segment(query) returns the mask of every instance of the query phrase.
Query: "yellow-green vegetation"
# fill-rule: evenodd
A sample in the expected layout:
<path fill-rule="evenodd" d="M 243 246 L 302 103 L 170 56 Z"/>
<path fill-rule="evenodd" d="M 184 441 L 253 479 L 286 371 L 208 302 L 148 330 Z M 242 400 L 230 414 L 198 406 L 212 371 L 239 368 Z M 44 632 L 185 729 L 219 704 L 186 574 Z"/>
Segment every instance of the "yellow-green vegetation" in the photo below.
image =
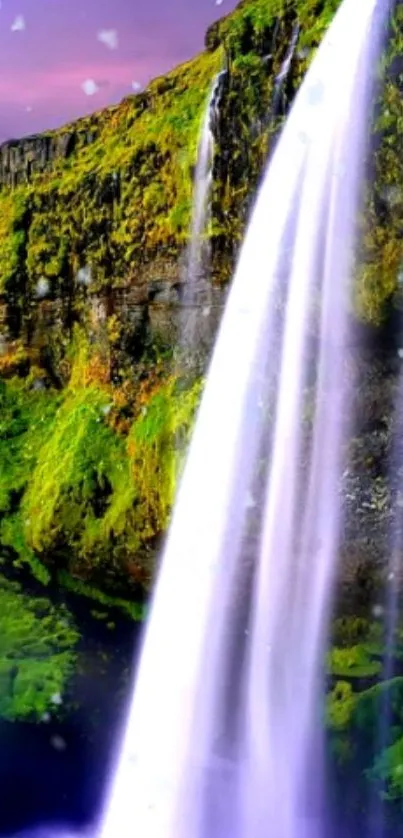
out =
<path fill-rule="evenodd" d="M 9 289 L 19 274 L 25 274 L 32 288 L 43 275 L 50 279 L 53 293 L 64 293 L 61 285 L 84 264 L 91 265 L 95 286 L 108 282 L 118 285 L 133 274 L 134 266 L 146 249 L 152 252 L 158 245 L 170 253 L 187 235 L 192 193 L 191 167 L 195 160 L 200 121 L 209 87 L 222 61 L 221 53 L 203 55 L 151 84 L 146 93 L 126 100 L 118 107 L 109 109 L 85 122 L 80 129 L 90 131 L 94 126 L 96 133 L 94 141 L 66 159 L 56 159 L 51 170 L 12 190 L 5 188 L 0 191 L 0 289 Z"/>
<path fill-rule="evenodd" d="M 363 755 L 368 761 L 360 766 L 364 777 L 374 780 L 375 775 L 379 776 L 379 766 L 392 765 L 385 753 L 402 737 L 403 725 L 403 677 L 399 676 L 384 682 L 379 682 L 366 689 L 354 689 L 354 682 L 343 680 L 336 681 L 327 696 L 326 717 L 332 751 L 339 765 L 361 762 Z M 377 734 L 381 717 L 384 712 L 389 712 L 392 721 L 387 748 L 380 753 L 376 753 L 377 744 Z M 361 778 L 357 777 L 357 783 Z"/>
<path fill-rule="evenodd" d="M 0 578 L 0 717 L 10 720 L 24 719 L 31 720 L 40 719 L 45 712 L 56 712 L 76 660 L 75 650 L 79 637 L 67 609 L 53 606 L 45 599 L 28 596 L 22 593 L 18 585 Z"/>
<path fill-rule="evenodd" d="M 29 562 L 35 573 L 45 584 L 49 578 L 45 567 L 40 563 L 26 542 L 24 535 L 24 523 L 21 515 L 20 504 L 30 480 L 40 447 L 52 427 L 60 399 L 59 394 L 33 390 L 30 381 L 16 378 L 6 383 L 0 379 L 0 457 L 1 461 L 0 480 L 0 541 L 3 547 L 12 547 L 20 560 Z"/>
<path fill-rule="evenodd" d="M 102 591 L 87 584 L 76 578 L 71 577 L 68 572 L 64 570 L 60 570 L 57 574 L 57 582 L 67 589 L 75 594 L 80 595 L 96 602 L 108 609 L 112 608 L 118 609 L 131 619 L 137 621 L 141 621 L 146 618 L 147 610 L 147 605 L 134 602 L 114 596 L 110 596 Z M 101 612 L 93 609 L 89 612 L 94 618 L 100 620 L 109 619 L 109 611 Z M 107 626 L 113 627 L 116 624 L 109 622 Z"/>
<path fill-rule="evenodd" d="M 383 643 L 383 632 L 381 624 L 376 622 L 370 623 L 366 620 L 361 618 L 340 618 L 335 623 L 333 630 L 333 644 L 327 656 L 327 666 L 329 674 L 338 678 L 368 678 L 379 674 L 382 669 Z"/>
<path fill-rule="evenodd" d="M 1 397 L 0 451 L 3 465 L 0 480 L 1 540 L 19 560 L 28 563 L 37 577 L 46 583 L 53 572 L 66 571 L 82 583 L 95 583 L 102 589 L 115 580 L 132 579 L 136 593 L 148 586 L 153 570 L 153 545 L 167 526 L 182 456 L 186 447 L 201 389 L 201 380 L 183 385 L 175 377 L 167 375 L 138 387 L 130 403 L 122 392 L 104 379 L 104 368 L 94 352 L 90 351 L 83 332 L 76 331 L 70 382 L 62 393 L 34 391 L 19 379 L 2 382 Z"/>
<path fill-rule="evenodd" d="M 328 671 L 333 680 L 327 697 L 326 718 L 332 750 L 337 763 L 344 770 L 351 764 L 357 786 L 366 781 L 383 784 L 383 794 L 390 800 L 401 799 L 403 795 L 403 785 L 401 777 L 403 730 L 403 677 L 399 674 L 387 681 L 378 680 L 382 675 L 382 662 L 386 649 L 384 631 L 379 623 L 351 617 L 335 621 L 333 636 L 338 645 L 331 648 L 328 657 Z M 386 712 L 391 723 L 386 743 L 379 742 L 377 734 L 381 718 Z M 398 629 L 395 636 L 395 650 L 394 655 L 398 672 L 402 655 L 402 631 Z"/>
<path fill-rule="evenodd" d="M 378 100 L 373 136 L 376 146 L 373 162 L 372 176 L 375 184 L 367 196 L 363 218 L 363 242 L 356 287 L 355 302 L 357 312 L 364 319 L 376 325 L 380 324 L 397 289 L 398 277 L 403 265 L 403 186 L 403 110 L 402 95 L 403 73 L 395 71 L 403 51 L 403 6 L 396 4 L 395 14 L 392 20 L 391 34 L 380 70 L 381 90 Z"/>
<path fill-rule="evenodd" d="M 373 659 L 373 650 L 365 644 L 350 647 L 345 649 L 333 648 L 329 654 L 329 669 L 332 674 L 338 677 L 367 677 L 381 673 L 382 665 L 380 660 Z"/>
<path fill-rule="evenodd" d="M 383 798 L 390 801 L 403 800 L 403 736 L 395 741 L 392 745 L 384 750 L 380 756 L 378 756 L 368 774 L 369 780 L 383 781 L 384 787 Z"/>

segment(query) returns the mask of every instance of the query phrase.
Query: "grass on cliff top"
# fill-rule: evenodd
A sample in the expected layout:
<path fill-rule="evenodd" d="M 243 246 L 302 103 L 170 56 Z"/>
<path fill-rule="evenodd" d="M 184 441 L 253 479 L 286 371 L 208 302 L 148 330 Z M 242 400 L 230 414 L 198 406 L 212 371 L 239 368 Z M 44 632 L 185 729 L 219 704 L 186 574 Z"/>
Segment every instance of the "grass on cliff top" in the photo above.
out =
<path fill-rule="evenodd" d="M 257 41 L 274 22 L 277 18 L 281 19 L 286 16 L 297 19 L 302 29 L 302 40 L 304 45 L 315 46 L 319 43 L 331 21 L 340 3 L 340 0 L 324 0 L 320 2 L 316 0 L 243 0 L 233 12 L 211 27 L 216 33 L 216 42 L 228 42 L 236 50 L 241 50 L 246 38 L 251 36 Z"/>

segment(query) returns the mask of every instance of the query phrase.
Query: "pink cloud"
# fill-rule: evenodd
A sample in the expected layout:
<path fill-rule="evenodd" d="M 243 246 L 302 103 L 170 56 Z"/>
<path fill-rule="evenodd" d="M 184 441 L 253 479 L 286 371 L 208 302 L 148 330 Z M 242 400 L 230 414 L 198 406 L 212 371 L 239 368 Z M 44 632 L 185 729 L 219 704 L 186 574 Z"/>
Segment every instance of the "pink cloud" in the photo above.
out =
<path fill-rule="evenodd" d="M 151 67 L 149 62 L 145 60 L 129 61 L 107 65 L 103 63 L 90 63 L 72 67 L 63 66 L 49 70 L 34 71 L 28 74 L 15 72 L 11 77 L 0 76 L 0 98 L 3 103 L 30 105 L 61 99 L 65 102 L 86 98 L 81 86 L 86 79 L 93 79 L 99 87 L 99 91 L 92 97 L 93 101 L 107 89 L 109 96 L 113 88 L 126 88 L 130 90 L 133 78 L 148 79 L 151 73 L 155 68 L 155 62 Z"/>

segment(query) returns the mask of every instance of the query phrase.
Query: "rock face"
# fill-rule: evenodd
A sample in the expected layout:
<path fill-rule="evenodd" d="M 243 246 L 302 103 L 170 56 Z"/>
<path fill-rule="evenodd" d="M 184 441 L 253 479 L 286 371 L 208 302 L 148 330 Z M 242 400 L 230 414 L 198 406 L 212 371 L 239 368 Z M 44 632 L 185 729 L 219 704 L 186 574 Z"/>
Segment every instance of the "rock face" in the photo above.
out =
<path fill-rule="evenodd" d="M 30 183 L 34 176 L 50 171 L 56 160 L 68 158 L 74 152 L 79 138 L 81 147 L 93 141 L 94 135 L 85 133 L 80 138 L 75 131 L 65 131 L 67 132 L 31 136 L 20 140 L 11 140 L 4 143 L 0 146 L 0 182 L 3 187 L 16 187 L 17 185 Z"/>

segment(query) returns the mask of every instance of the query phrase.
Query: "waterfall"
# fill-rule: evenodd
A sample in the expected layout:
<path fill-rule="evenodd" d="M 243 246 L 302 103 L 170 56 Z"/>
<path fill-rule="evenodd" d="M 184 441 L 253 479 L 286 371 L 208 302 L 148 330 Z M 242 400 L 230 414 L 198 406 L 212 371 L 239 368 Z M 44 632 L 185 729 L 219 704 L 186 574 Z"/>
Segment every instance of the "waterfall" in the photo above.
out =
<path fill-rule="evenodd" d="M 198 331 L 197 326 L 200 319 L 199 305 L 211 306 L 209 277 L 210 259 L 210 243 L 204 238 L 211 216 L 210 196 L 212 183 L 214 148 L 213 124 L 218 117 L 219 96 L 221 83 L 227 71 L 223 70 L 216 76 L 209 95 L 201 128 L 194 178 L 194 190 L 190 240 L 187 252 L 185 276 L 182 298 L 183 313 L 181 320 L 180 348 L 192 352 L 197 345 Z"/>
<path fill-rule="evenodd" d="M 282 92 L 288 76 L 299 38 L 300 30 L 300 26 L 298 22 L 294 26 L 289 47 L 279 72 L 275 80 L 273 99 L 271 110 L 271 114 L 272 118 L 276 116 Z"/>
<path fill-rule="evenodd" d="M 348 295 L 354 268 L 355 239 L 372 85 L 387 8 L 386 0 L 343 0 L 300 89 L 260 187 L 223 316 L 176 503 L 154 595 L 126 725 L 98 833 L 103 838 L 324 838 L 331 832 L 326 819 L 321 732 L 322 689 L 321 668 L 337 564 L 341 522 L 339 504 L 343 444 L 350 414 L 350 390 L 346 367 L 349 342 Z M 301 420 L 307 382 L 313 367 L 316 371 L 312 428 L 308 436 Z M 197 226 L 205 208 L 206 189 L 198 200 Z M 314 329 L 316 338 L 313 364 L 309 339 Z"/>

